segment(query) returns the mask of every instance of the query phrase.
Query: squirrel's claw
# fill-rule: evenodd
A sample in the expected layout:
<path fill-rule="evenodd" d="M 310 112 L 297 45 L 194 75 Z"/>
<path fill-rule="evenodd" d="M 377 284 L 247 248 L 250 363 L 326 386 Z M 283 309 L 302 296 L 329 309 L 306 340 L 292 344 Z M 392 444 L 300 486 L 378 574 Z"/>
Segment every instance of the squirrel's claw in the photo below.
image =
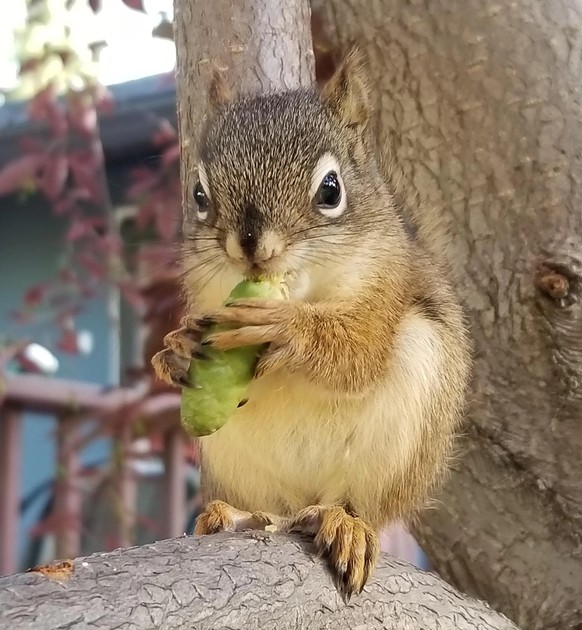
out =
<path fill-rule="evenodd" d="M 375 565 L 380 547 L 378 537 L 374 530 L 359 518 L 348 514 L 341 506 L 311 506 L 300 511 L 292 522 L 291 530 L 299 530 L 305 533 L 315 534 L 315 543 L 320 554 L 327 557 L 336 586 L 345 602 L 348 603 L 354 593 L 361 593 Z"/>
<path fill-rule="evenodd" d="M 208 325 L 203 319 L 186 317 L 181 320 L 181 327 L 167 334 L 163 340 L 165 347 L 169 349 L 179 356 L 187 359 L 196 358 L 199 352 L 203 333 Z"/>
<path fill-rule="evenodd" d="M 154 355 L 151 362 L 156 374 L 158 378 L 170 385 L 179 387 L 192 386 L 188 376 L 188 361 L 176 354 L 173 350 L 167 348 Z"/>
<path fill-rule="evenodd" d="M 197 387 L 190 380 L 188 373 L 189 363 L 192 358 L 203 360 L 208 358 L 201 350 L 201 338 L 208 325 L 203 319 L 187 316 L 180 321 L 181 327 L 167 334 L 163 340 L 165 349 L 154 355 L 151 362 L 158 378 L 171 385 L 179 387 Z"/>

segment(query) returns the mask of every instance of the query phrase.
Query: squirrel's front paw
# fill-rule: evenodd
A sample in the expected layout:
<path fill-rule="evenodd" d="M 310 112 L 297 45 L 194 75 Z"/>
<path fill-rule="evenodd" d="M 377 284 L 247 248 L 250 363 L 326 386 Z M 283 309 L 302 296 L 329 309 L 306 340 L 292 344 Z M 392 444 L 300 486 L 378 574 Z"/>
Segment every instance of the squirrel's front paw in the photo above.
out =
<path fill-rule="evenodd" d="M 206 359 L 205 355 L 200 350 L 202 336 L 209 323 L 203 318 L 198 318 L 187 316 L 180 321 L 180 328 L 167 334 L 164 338 L 165 349 L 155 354 L 152 358 L 151 362 L 157 376 L 168 384 L 181 387 L 186 386 L 193 386 L 188 377 L 189 364 L 192 358 Z"/>
<path fill-rule="evenodd" d="M 230 330 L 220 331 L 207 336 L 203 345 L 208 344 L 222 350 L 226 350 L 243 346 L 271 343 L 280 346 L 290 343 L 297 335 L 301 313 L 301 307 L 293 302 L 277 300 L 251 299 L 239 299 L 211 314 L 208 319 L 214 323 L 228 323 L 234 327 Z"/>
<path fill-rule="evenodd" d="M 316 505 L 301 510 L 293 520 L 290 531 L 298 530 L 310 534 L 315 534 L 315 543 L 320 554 L 327 557 L 337 587 L 346 604 L 354 593 L 361 593 L 375 565 L 380 547 L 377 533 L 361 519 L 346 512 L 341 506 L 320 506 Z"/>

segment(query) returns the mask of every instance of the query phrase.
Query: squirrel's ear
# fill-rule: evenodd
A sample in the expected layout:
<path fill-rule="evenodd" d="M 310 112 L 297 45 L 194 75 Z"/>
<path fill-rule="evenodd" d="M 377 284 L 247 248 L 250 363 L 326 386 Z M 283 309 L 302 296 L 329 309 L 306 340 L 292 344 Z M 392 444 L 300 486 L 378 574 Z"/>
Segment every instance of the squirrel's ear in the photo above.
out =
<path fill-rule="evenodd" d="M 230 102 L 233 97 L 232 92 L 223 73 L 215 69 L 212 78 L 209 88 L 208 98 L 210 106 L 213 110 L 217 110 Z"/>
<path fill-rule="evenodd" d="M 350 47 L 348 52 L 332 76 L 323 88 L 321 93 L 323 100 L 327 105 L 340 119 L 344 125 L 352 127 L 365 126 L 371 116 L 372 108 L 370 93 L 370 85 L 367 66 L 368 58 L 362 49 L 358 44 L 353 43 Z"/>

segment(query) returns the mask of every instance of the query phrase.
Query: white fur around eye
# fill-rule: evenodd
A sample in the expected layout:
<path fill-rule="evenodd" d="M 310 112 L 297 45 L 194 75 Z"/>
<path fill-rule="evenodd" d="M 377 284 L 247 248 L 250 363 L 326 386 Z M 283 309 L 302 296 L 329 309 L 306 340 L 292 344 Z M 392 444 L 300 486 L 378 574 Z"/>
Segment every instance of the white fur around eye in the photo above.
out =
<path fill-rule="evenodd" d="M 345 187 L 340 172 L 340 166 L 336 158 L 331 153 L 325 153 L 319 159 L 313 171 L 312 180 L 310 190 L 310 198 L 313 199 L 326 175 L 332 171 L 336 173 L 341 190 L 341 200 L 337 207 L 331 208 L 318 208 L 318 211 L 323 215 L 329 218 L 336 218 L 342 215 L 347 207 L 347 200 Z"/>
<path fill-rule="evenodd" d="M 210 201 L 210 196 L 208 179 L 204 165 L 201 162 L 198 167 L 198 172 L 200 183 L 208 200 Z M 204 208 L 196 207 L 196 215 L 199 220 L 204 221 L 208 217 L 209 209 L 208 207 Z"/>

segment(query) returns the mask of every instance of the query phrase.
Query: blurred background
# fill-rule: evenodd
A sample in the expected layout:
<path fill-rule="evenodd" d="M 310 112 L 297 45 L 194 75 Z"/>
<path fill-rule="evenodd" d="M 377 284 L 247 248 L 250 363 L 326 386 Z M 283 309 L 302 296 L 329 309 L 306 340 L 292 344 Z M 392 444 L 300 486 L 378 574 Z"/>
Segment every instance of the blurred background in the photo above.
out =
<path fill-rule="evenodd" d="M 175 49 L 172 37 L 172 0 L 13 0 L 2 9 L 0 24 L 0 576 L 59 558 L 72 557 L 191 533 L 200 507 L 197 445 L 183 433 L 179 423 L 179 393 L 154 380 L 149 360 L 162 346 L 162 337 L 175 327 L 182 314 L 177 278 L 177 251 L 181 221 L 179 164 L 174 77 Z M 427 569 L 425 556 L 404 528 L 395 527 L 383 536 L 384 549 Z M 326 74 L 325 60 L 318 60 L 319 78 Z"/>

